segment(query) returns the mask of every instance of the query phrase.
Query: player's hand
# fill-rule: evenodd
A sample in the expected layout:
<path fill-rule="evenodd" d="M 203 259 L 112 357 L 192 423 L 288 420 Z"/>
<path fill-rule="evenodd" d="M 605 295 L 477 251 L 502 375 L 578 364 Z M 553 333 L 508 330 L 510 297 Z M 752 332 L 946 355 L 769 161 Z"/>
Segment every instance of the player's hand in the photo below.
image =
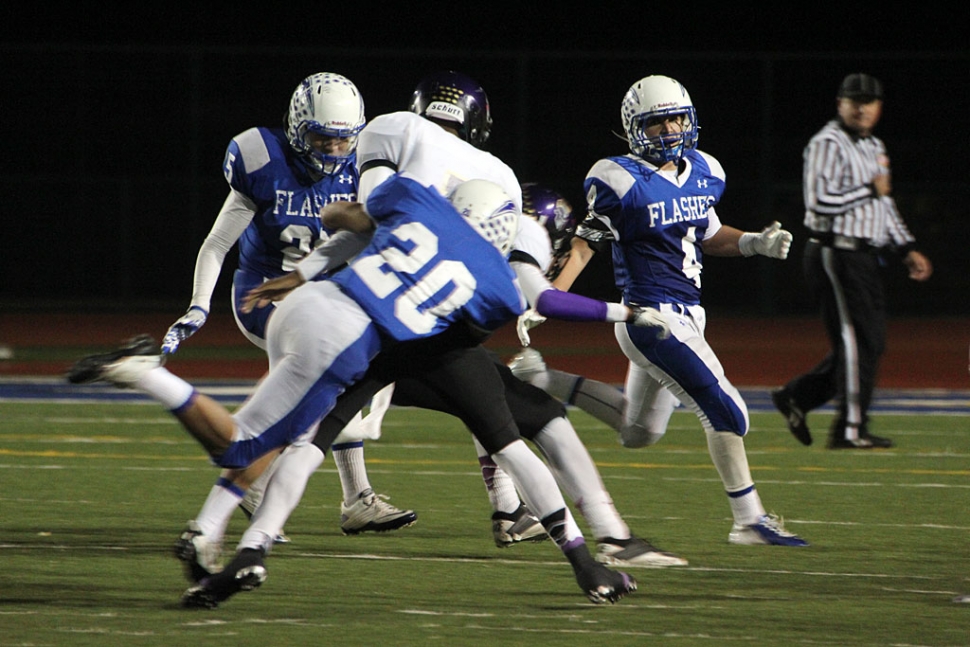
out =
<path fill-rule="evenodd" d="M 244 297 L 240 308 L 243 313 L 248 313 L 257 308 L 265 307 L 276 301 L 280 301 L 294 289 L 305 282 L 299 273 L 295 271 L 266 281 L 248 292 Z"/>
<path fill-rule="evenodd" d="M 671 331 L 668 323 L 660 311 L 652 307 L 628 306 L 630 311 L 630 315 L 627 320 L 627 324 L 640 327 L 653 327 L 658 329 L 657 334 L 658 339 L 666 339 L 670 337 Z"/>
<path fill-rule="evenodd" d="M 164 337 L 161 347 L 162 354 L 174 354 L 178 348 L 180 343 L 192 335 L 203 326 L 207 318 L 207 312 L 198 306 L 191 306 L 186 313 L 171 326 Z"/>
<path fill-rule="evenodd" d="M 792 235 L 789 231 L 782 229 L 780 222 L 774 221 L 759 233 L 743 233 L 738 247 L 744 256 L 750 256 L 758 254 L 772 258 L 781 259 L 787 258 L 791 247 Z"/>
<path fill-rule="evenodd" d="M 538 314 L 534 309 L 531 308 L 518 317 L 516 329 L 520 342 L 523 347 L 528 347 L 531 342 L 530 336 L 528 332 L 531 329 L 536 327 L 546 321 L 545 317 Z"/>

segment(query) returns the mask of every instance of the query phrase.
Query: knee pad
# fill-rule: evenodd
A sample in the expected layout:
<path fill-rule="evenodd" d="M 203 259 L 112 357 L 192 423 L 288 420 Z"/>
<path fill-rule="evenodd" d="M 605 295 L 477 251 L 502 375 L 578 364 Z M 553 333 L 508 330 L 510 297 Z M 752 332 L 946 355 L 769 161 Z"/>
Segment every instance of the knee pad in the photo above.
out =
<path fill-rule="evenodd" d="M 665 429 L 658 432 L 641 425 L 633 424 L 624 424 L 619 433 L 620 441 L 623 446 L 627 448 L 638 448 L 652 445 L 659 441 L 665 434 Z"/>

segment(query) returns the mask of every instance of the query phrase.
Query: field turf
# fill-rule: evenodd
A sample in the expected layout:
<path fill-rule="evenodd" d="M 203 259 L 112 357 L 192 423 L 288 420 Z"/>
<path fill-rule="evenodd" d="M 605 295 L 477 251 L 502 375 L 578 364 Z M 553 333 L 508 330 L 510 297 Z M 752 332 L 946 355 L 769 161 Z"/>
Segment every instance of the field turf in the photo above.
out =
<path fill-rule="evenodd" d="M 619 510 L 635 532 L 691 561 L 687 568 L 634 570 L 640 590 L 611 607 L 588 604 L 560 553 L 548 542 L 497 549 L 491 540 L 489 507 L 470 437 L 455 419 L 436 413 L 397 407 L 388 412 L 383 438 L 366 446 L 371 482 L 396 505 L 418 511 L 418 523 L 395 533 L 346 537 L 339 530 L 339 481 L 329 459 L 312 478 L 303 501 L 285 528 L 293 542 L 276 548 L 267 561 L 269 577 L 259 590 L 239 594 L 214 611 L 185 611 L 176 604 L 187 584 L 170 547 L 184 525 L 198 510 L 217 474 L 194 441 L 157 404 L 0 401 L 0 646 L 73 645 L 579 645 L 911 645 L 970 645 L 970 604 L 952 604 L 953 596 L 970 591 L 970 417 L 958 414 L 879 414 L 874 429 L 898 442 L 895 449 L 844 453 L 796 444 L 774 412 L 753 412 L 747 447 L 753 474 L 766 507 L 813 545 L 805 549 L 729 546 L 730 511 L 695 417 L 678 411 L 666 438 L 655 448 L 624 450 L 604 426 L 577 410 L 569 414 L 597 463 Z M 829 413 L 810 419 L 823 438 Z M 238 513 L 229 531 L 235 541 L 245 524 Z"/>

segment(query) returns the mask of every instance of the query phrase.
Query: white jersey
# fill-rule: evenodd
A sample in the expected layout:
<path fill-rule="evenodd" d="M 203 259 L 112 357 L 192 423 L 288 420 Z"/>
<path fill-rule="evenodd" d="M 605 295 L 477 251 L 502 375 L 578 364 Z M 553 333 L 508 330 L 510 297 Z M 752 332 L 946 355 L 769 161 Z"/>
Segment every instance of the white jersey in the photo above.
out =
<path fill-rule="evenodd" d="M 518 230 L 514 243 L 511 261 L 523 261 L 528 262 L 530 257 L 543 274 L 547 273 L 552 263 L 552 245 L 545 227 L 536 220 L 528 216 L 520 216 Z M 522 254 L 526 254 L 529 258 L 523 258 Z"/>
<path fill-rule="evenodd" d="M 473 179 L 489 180 L 499 185 L 510 198 L 521 213 L 522 205 L 521 187 L 512 169 L 497 157 L 466 142 L 425 118 L 410 112 L 396 112 L 379 116 L 370 121 L 358 138 L 357 163 L 362 174 L 375 165 L 388 167 L 390 171 L 404 173 L 426 186 L 433 186 L 445 197 L 460 183 Z M 357 200 L 366 203 L 367 196 L 362 191 Z"/>

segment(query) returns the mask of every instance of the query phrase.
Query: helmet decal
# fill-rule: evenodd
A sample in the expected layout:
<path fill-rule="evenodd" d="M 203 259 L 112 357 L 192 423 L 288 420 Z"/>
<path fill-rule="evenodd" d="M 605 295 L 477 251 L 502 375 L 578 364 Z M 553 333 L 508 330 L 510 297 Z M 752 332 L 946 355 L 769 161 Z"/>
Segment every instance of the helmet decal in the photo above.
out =
<path fill-rule="evenodd" d="M 426 118 L 447 122 L 454 125 L 460 138 L 481 149 L 489 137 L 492 123 L 487 95 L 477 82 L 463 74 L 452 71 L 431 74 L 420 82 L 413 93 L 409 110 Z"/>
<path fill-rule="evenodd" d="M 507 258 L 511 251 L 518 228 L 519 212 L 515 205 L 503 189 L 496 184 L 487 180 L 478 179 L 461 182 L 447 197 L 454 207 L 477 232 L 494 246 Z"/>

